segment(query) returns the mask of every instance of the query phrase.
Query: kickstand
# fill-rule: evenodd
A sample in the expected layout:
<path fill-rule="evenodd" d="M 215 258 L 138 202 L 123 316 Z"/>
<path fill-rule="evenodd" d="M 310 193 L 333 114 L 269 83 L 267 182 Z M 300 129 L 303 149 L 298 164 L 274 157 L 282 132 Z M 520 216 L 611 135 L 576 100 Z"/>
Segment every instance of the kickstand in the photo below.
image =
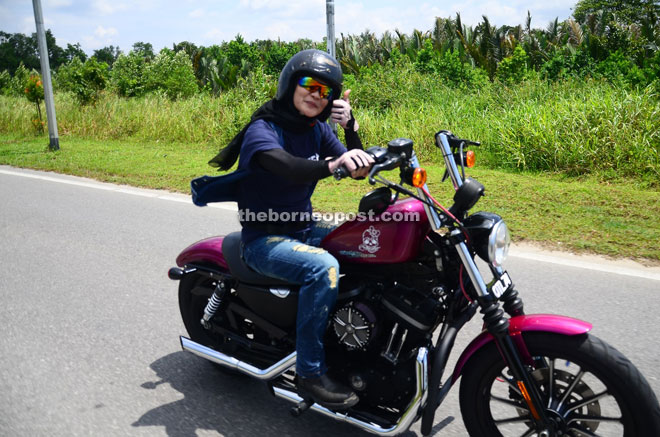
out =
<path fill-rule="evenodd" d="M 310 408 L 314 403 L 314 401 L 310 398 L 306 399 L 304 399 L 295 406 L 290 409 L 290 413 L 295 417 L 299 417 L 299 416 Z"/>

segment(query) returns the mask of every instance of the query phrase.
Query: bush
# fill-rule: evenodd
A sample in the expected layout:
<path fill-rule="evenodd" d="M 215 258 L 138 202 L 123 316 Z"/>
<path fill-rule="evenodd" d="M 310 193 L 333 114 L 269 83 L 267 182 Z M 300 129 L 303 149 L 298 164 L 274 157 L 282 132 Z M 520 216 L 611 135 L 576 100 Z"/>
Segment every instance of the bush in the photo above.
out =
<path fill-rule="evenodd" d="M 293 44 L 274 43 L 268 47 L 263 55 L 264 70 L 266 73 L 278 76 L 287 62 L 293 55 L 299 51 L 299 47 Z"/>
<path fill-rule="evenodd" d="M 481 68 L 473 67 L 468 64 L 463 62 L 458 51 L 451 52 L 447 50 L 438 60 L 436 67 L 436 73 L 447 82 L 451 84 L 466 87 L 482 88 L 490 83 L 487 72 Z"/>
<path fill-rule="evenodd" d="M 100 91 L 106 88 L 108 80 L 108 65 L 104 62 L 98 62 L 94 56 L 83 63 L 80 59 L 76 57 L 58 70 L 57 79 L 58 86 L 64 90 L 73 92 L 79 102 L 84 105 L 97 102 Z"/>
<path fill-rule="evenodd" d="M 500 62 L 496 71 L 496 77 L 501 81 L 508 84 L 515 83 L 519 83 L 524 80 L 527 74 L 527 66 L 529 59 L 527 54 L 521 45 L 517 45 L 514 50 L 512 56 L 504 58 Z"/>
<path fill-rule="evenodd" d="M 191 61 L 185 52 L 174 52 L 170 49 L 164 48 L 147 67 L 146 72 L 146 82 L 148 90 L 162 90 L 169 98 L 174 99 L 181 97 L 190 97 L 198 91 L 197 83 Z"/>
<path fill-rule="evenodd" d="M 4 95 L 15 96 L 19 97 L 24 95 L 24 91 L 29 78 L 30 74 L 37 74 L 39 73 L 35 70 L 30 71 L 21 63 L 14 73 L 13 77 L 10 77 L 3 89 L 2 92 Z"/>
<path fill-rule="evenodd" d="M 414 64 L 416 70 L 422 73 L 433 73 L 437 71 L 438 57 L 438 52 L 434 49 L 433 44 L 431 39 L 425 39 L 423 48 L 417 52 L 417 58 Z"/>
<path fill-rule="evenodd" d="M 11 76 L 7 70 L 3 70 L 0 74 L 0 94 L 5 95 L 9 94 L 9 87 L 11 80 Z"/>
<path fill-rule="evenodd" d="M 226 44 L 223 44 L 222 48 L 230 63 L 240 68 L 245 61 L 251 66 L 254 66 L 258 64 L 260 58 L 259 53 L 256 48 L 245 42 L 240 34 L 235 37 L 235 39 Z"/>
<path fill-rule="evenodd" d="M 29 101 L 38 104 L 44 99 L 44 90 L 42 81 L 40 75 L 34 74 L 28 78 L 24 92 L 28 100 Z"/>
<path fill-rule="evenodd" d="M 110 81 L 112 86 L 120 96 L 130 97 L 141 96 L 147 91 L 147 82 L 145 73 L 146 67 L 146 60 L 142 57 L 132 52 L 127 55 L 120 54 L 115 62 L 114 62 L 110 77 Z"/>

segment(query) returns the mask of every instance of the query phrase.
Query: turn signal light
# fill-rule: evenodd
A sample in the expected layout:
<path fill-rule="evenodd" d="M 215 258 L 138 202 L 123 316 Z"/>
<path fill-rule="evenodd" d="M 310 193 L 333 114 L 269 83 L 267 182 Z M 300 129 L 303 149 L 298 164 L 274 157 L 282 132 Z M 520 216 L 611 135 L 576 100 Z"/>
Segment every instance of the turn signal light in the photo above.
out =
<path fill-rule="evenodd" d="M 421 168 L 416 168 L 413 173 L 412 180 L 412 185 L 419 188 L 423 187 L 425 185 L 427 178 L 427 174 L 425 169 Z"/>
<path fill-rule="evenodd" d="M 466 164 L 468 168 L 472 168 L 475 166 L 476 158 L 475 152 L 471 150 L 466 152 Z"/>

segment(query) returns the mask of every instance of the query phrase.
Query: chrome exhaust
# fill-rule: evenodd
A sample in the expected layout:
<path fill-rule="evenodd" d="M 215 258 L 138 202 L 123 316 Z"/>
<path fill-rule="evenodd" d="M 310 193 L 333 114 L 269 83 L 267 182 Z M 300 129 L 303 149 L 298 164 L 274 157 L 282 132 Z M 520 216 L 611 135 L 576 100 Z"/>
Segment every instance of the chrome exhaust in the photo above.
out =
<path fill-rule="evenodd" d="M 418 417 L 421 407 L 425 404 L 428 391 L 428 350 L 425 348 L 420 348 L 418 352 L 416 366 L 416 392 L 408 407 L 394 426 L 387 428 L 382 427 L 373 423 L 365 422 L 350 416 L 350 411 L 345 413 L 332 411 L 315 403 L 309 408 L 334 419 L 347 422 L 366 431 L 383 436 L 393 436 L 406 431 Z M 295 403 L 299 403 L 303 400 L 297 393 L 277 387 L 273 387 L 276 396 L 290 401 Z"/>
<path fill-rule="evenodd" d="M 257 379 L 264 380 L 269 380 L 277 377 L 295 365 L 296 359 L 296 352 L 293 352 L 283 359 L 266 369 L 260 369 L 250 364 L 241 361 L 203 345 L 197 343 L 181 335 L 180 340 L 183 349 L 208 360 L 231 369 L 239 371 Z"/>

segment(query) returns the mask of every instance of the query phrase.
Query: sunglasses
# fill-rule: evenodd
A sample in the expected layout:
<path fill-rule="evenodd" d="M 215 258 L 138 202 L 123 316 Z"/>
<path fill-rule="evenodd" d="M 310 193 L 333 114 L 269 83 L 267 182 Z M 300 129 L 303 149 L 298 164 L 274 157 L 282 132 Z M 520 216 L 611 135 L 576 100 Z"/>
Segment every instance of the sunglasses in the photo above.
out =
<path fill-rule="evenodd" d="M 333 94 L 333 89 L 329 86 L 317 81 L 311 77 L 301 77 L 298 81 L 298 85 L 304 88 L 311 93 L 319 91 L 320 98 L 327 99 Z"/>

